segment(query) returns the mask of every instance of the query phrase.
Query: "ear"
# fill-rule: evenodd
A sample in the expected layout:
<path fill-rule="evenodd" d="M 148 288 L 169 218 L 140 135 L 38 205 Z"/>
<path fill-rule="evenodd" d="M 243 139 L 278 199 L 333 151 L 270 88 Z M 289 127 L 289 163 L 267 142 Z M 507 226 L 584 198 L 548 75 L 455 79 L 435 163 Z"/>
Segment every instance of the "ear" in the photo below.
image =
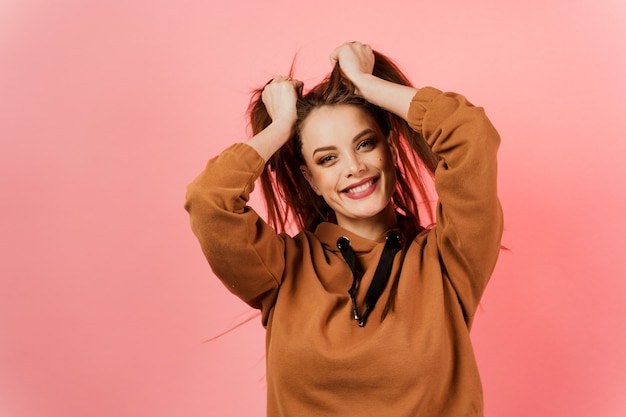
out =
<path fill-rule="evenodd" d="M 303 164 L 304 165 L 300 165 L 300 169 L 302 174 L 316 194 L 321 195 L 318 189 L 312 176 L 310 171 L 307 166 Z"/>

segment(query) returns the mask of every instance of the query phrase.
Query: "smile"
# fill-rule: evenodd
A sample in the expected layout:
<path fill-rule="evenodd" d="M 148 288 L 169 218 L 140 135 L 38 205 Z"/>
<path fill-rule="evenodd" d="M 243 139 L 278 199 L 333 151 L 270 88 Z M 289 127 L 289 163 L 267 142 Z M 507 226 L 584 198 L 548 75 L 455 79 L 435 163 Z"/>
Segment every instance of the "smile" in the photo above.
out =
<path fill-rule="evenodd" d="M 349 189 L 345 192 L 352 193 L 357 193 L 362 192 L 366 190 L 372 186 L 374 182 L 374 180 L 370 180 L 363 184 Z"/>
<path fill-rule="evenodd" d="M 352 199 L 358 199 L 366 197 L 373 193 L 375 191 L 377 182 L 378 182 L 379 178 L 375 177 L 373 178 L 366 179 L 343 190 L 342 191 L 346 196 Z"/>

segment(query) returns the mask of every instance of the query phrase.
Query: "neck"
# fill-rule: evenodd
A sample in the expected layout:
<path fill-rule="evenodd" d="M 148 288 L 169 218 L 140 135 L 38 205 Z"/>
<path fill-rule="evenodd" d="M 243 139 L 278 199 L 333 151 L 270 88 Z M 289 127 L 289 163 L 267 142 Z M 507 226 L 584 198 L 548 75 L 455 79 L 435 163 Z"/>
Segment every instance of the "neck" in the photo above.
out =
<path fill-rule="evenodd" d="M 387 231 L 397 226 L 397 218 L 392 204 L 390 203 L 387 207 L 375 216 L 371 218 L 363 219 L 337 219 L 337 224 L 347 230 L 366 239 L 377 241 L 383 239 L 386 235 Z"/>

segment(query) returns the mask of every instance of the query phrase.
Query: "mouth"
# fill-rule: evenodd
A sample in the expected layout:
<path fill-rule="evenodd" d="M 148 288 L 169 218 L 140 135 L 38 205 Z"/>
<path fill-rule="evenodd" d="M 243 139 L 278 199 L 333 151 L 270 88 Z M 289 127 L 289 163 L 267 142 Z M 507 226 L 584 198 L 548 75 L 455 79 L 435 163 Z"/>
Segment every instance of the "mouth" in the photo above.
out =
<path fill-rule="evenodd" d="M 374 178 L 369 178 L 362 181 L 344 189 L 340 192 L 352 195 L 356 195 L 367 191 L 378 181 L 379 177 L 372 177 Z"/>

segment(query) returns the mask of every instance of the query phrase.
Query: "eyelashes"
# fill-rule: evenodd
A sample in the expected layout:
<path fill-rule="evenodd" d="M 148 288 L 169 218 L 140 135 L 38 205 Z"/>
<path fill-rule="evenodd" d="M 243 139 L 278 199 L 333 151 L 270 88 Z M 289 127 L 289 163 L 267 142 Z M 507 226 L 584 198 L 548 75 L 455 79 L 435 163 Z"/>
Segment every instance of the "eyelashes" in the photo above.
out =
<path fill-rule="evenodd" d="M 357 150 L 360 150 L 364 148 L 371 148 L 375 146 L 376 144 L 376 139 L 371 138 L 361 141 L 357 146 Z"/>
<path fill-rule="evenodd" d="M 378 138 L 368 138 L 358 142 L 355 148 L 355 152 L 366 152 L 371 150 L 375 148 L 378 142 Z M 322 166 L 326 166 L 332 164 L 338 157 L 338 153 L 333 152 L 331 153 L 325 154 L 315 160 L 316 164 Z"/>
<path fill-rule="evenodd" d="M 319 165 L 327 165 L 331 162 L 337 157 L 333 155 L 325 155 L 317 160 L 316 163 Z"/>

